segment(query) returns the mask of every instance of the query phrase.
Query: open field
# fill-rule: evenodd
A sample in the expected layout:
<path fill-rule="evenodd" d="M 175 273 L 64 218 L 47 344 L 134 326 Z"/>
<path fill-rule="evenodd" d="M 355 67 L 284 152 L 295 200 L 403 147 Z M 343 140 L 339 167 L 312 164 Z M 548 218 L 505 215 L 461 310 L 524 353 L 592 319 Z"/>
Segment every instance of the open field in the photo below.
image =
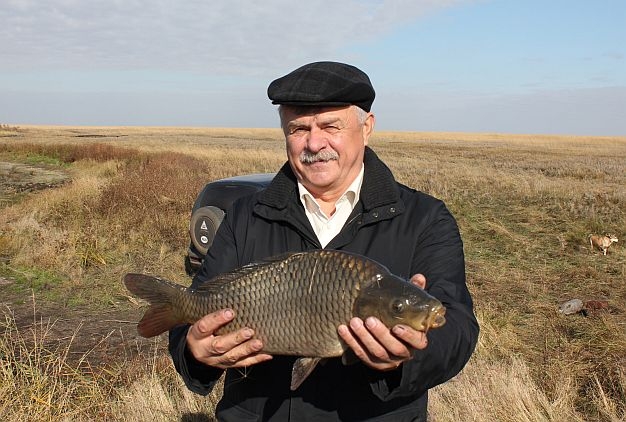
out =
<path fill-rule="evenodd" d="M 0 128 L 0 276 L 0 400 L 0 420 L 169 420 L 208 421 L 218 392 L 208 398 L 192 395 L 182 386 L 165 354 L 166 338 L 149 341 L 136 336 L 134 323 L 142 314 L 141 305 L 127 295 L 119 281 L 125 272 L 148 272 L 188 285 L 183 265 L 190 210 L 196 195 L 207 181 L 238 174 L 276 171 L 286 158 L 280 130 L 173 128 L 4 127 Z M 626 232 L 626 137 L 601 138 L 490 134 L 377 132 L 370 146 L 389 164 L 399 181 L 443 199 L 457 218 L 465 244 L 469 285 L 482 329 L 477 352 L 460 376 L 431 392 L 430 416 L 433 421 L 626 421 Z M 589 248 L 588 234 L 611 232 L 621 240 L 610 247 L 606 256 Z M 587 312 L 567 316 L 557 313 L 558 305 L 576 297 L 587 303 Z"/>

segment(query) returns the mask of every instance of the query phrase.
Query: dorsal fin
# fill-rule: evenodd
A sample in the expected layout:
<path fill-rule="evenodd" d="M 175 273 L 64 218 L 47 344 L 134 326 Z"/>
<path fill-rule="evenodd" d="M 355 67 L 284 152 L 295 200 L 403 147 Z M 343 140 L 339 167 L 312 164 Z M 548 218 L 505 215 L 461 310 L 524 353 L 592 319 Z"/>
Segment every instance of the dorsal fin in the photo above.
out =
<path fill-rule="evenodd" d="M 292 252 L 274 256 L 255 262 L 251 263 L 229 272 L 218 275 L 217 276 L 195 288 L 196 291 L 201 292 L 215 292 L 219 290 L 224 286 L 229 284 L 236 280 L 259 270 L 267 266 L 290 259 L 302 257 L 306 254 L 302 252 Z"/>

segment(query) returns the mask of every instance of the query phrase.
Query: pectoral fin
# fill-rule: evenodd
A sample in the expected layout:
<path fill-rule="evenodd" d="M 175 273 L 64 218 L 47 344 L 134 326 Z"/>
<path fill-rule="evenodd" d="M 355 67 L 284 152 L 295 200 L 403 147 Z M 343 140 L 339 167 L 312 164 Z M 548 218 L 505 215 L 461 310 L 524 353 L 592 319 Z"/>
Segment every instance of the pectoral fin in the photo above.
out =
<path fill-rule="evenodd" d="M 352 349 L 346 349 L 342 355 L 342 363 L 345 365 L 352 365 L 356 363 L 360 362 L 360 360 L 356 355 Z"/>
<path fill-rule="evenodd" d="M 322 359 L 318 357 L 313 358 L 307 357 L 298 358 L 294 363 L 292 370 L 291 386 L 290 387 L 292 391 L 296 390 L 308 376 L 309 376 L 316 366 Z"/>

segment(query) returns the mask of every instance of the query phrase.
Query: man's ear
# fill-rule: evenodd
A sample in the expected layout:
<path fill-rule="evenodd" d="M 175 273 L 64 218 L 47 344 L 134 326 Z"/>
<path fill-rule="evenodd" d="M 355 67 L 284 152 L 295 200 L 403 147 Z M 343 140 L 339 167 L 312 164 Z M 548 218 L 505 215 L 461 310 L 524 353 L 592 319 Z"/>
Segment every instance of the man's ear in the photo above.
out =
<path fill-rule="evenodd" d="M 367 146 L 371 135 L 373 132 L 375 124 L 375 117 L 373 113 L 369 112 L 364 123 L 362 127 L 362 132 L 363 136 L 364 146 Z"/>

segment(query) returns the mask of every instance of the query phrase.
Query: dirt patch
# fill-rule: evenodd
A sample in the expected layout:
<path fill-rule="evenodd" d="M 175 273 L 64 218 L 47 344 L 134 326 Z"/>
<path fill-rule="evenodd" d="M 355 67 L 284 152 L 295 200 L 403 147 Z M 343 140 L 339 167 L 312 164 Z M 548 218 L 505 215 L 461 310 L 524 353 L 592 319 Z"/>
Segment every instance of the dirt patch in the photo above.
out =
<path fill-rule="evenodd" d="M 67 359 L 68 363 L 91 368 L 114 366 L 145 352 L 154 351 L 165 351 L 167 346 L 166 335 L 153 339 L 146 339 L 138 335 L 136 325 L 143 312 L 139 307 L 123 305 L 112 309 L 96 310 L 85 307 L 64 307 L 54 303 L 42 302 L 31 296 L 25 300 L 24 295 L 13 292 L 10 288 L 11 280 L 3 277 L 3 282 L 0 286 L 0 315 L 4 313 L 14 320 L 18 333 L 28 342 L 36 337 L 40 339 L 48 350 L 68 350 Z"/>
<path fill-rule="evenodd" d="M 56 169 L 22 163 L 6 162 L 0 161 L 0 205 L 6 205 L 13 202 L 19 194 L 31 192 L 58 186 L 69 180 L 69 175 L 61 169 Z"/>

